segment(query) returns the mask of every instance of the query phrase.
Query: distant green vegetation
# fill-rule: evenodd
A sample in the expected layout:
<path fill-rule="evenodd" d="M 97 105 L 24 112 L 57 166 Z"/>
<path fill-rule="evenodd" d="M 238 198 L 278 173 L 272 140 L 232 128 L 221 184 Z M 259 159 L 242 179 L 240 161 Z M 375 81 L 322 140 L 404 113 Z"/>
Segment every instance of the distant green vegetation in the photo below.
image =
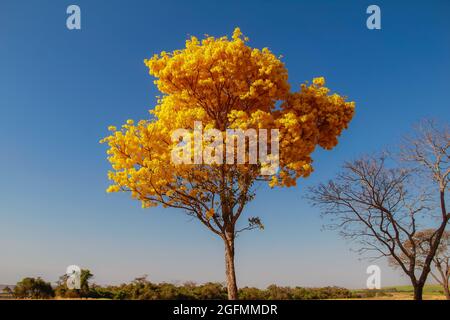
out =
<path fill-rule="evenodd" d="M 228 299 L 227 290 L 224 284 L 211 282 L 199 285 L 192 283 L 186 283 L 182 285 L 176 285 L 168 283 L 164 283 L 156 284 L 149 281 L 145 278 L 137 278 L 133 282 L 116 286 L 103 286 L 91 285 L 88 298 L 107 299 L 160 300 L 205 300 Z M 238 298 L 248 300 L 299 300 L 322 299 L 338 299 L 353 298 L 352 292 L 348 289 L 336 287 L 313 288 L 291 287 L 283 287 L 271 285 L 265 289 L 261 289 L 252 287 L 245 287 L 238 290 Z"/>
<path fill-rule="evenodd" d="M 80 289 L 71 290 L 67 288 L 67 276 L 62 276 L 54 287 L 40 278 L 25 278 L 16 284 L 13 290 L 4 288 L 4 298 L 9 296 L 19 299 L 51 299 L 55 298 L 66 299 L 101 299 L 124 300 L 216 300 L 227 299 L 227 289 L 224 284 L 211 282 L 199 285 L 189 282 L 179 285 L 168 283 L 151 283 L 145 276 L 137 278 L 131 282 L 118 285 L 101 286 L 89 283 L 94 275 L 87 269 L 81 271 Z M 238 298 L 245 300 L 296 300 L 341 299 L 381 299 L 412 298 L 413 286 L 400 286 L 386 287 L 379 290 L 370 290 L 366 289 L 354 290 L 338 287 L 307 288 L 303 287 L 287 287 L 271 285 L 264 289 L 252 287 L 244 287 L 238 290 Z M 436 285 L 429 285 L 424 287 L 424 294 L 431 297 L 444 295 L 442 288 Z"/>
<path fill-rule="evenodd" d="M 55 293 L 50 283 L 46 282 L 40 278 L 36 278 L 26 277 L 22 281 L 18 282 L 13 291 L 9 290 L 9 293 L 13 295 L 15 298 L 22 299 L 49 299 L 55 297 Z M 5 294 L 8 289 L 5 290 Z"/>

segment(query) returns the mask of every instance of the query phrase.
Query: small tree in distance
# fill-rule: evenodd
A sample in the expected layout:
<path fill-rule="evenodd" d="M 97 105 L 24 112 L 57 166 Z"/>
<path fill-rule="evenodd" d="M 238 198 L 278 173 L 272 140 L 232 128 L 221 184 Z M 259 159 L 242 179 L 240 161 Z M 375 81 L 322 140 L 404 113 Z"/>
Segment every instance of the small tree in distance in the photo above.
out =
<path fill-rule="evenodd" d="M 186 41 L 186 48 L 169 53 L 164 52 L 145 61 L 151 75 L 157 78 L 155 82 L 162 95 L 152 113 L 153 119 L 136 122 L 129 120 L 120 130 L 110 126 L 111 135 L 101 141 L 109 145 L 109 160 L 112 166 L 109 176 L 113 183 L 108 192 L 130 192 L 133 198 L 141 201 L 144 208 L 158 205 L 180 209 L 198 220 L 214 234 L 224 240 L 227 287 L 229 299 L 236 299 L 238 295 L 234 261 L 236 235 L 241 231 L 263 227 L 259 217 L 250 217 L 247 225 L 237 225 L 247 203 L 255 197 L 255 183 L 265 182 L 272 186 L 295 186 L 297 178 L 309 176 L 313 169 L 311 154 L 318 145 L 329 150 L 337 144 L 337 138 L 348 125 L 354 113 L 354 104 L 327 89 L 323 78 L 315 78 L 312 84 L 303 84 L 299 91 L 292 92 L 288 83 L 288 72 L 281 60 L 266 48 L 259 50 L 247 46 L 247 40 L 237 27 L 231 39 L 208 37 L 202 40 L 192 37 Z M 173 131 L 181 129 L 193 130 L 195 121 L 201 122 L 205 128 L 216 129 L 223 133 L 230 129 L 254 130 L 263 129 L 279 129 L 279 170 L 274 176 L 261 175 L 262 163 L 227 163 L 223 158 L 213 164 L 176 164 L 171 161 L 172 151 L 179 146 L 179 141 L 171 140 Z M 237 157 L 237 150 L 226 150 L 223 154 L 232 153 Z M 248 159 L 248 151 L 243 158 Z"/>
<path fill-rule="evenodd" d="M 38 277 L 38 278 L 27 277 L 18 282 L 14 288 L 13 294 L 15 298 L 22 299 L 47 299 L 52 298 L 56 295 L 50 283 L 46 282 L 42 279 Z"/>
<path fill-rule="evenodd" d="M 433 260 L 436 272 L 429 271 L 434 279 L 442 286 L 447 300 L 450 300 L 450 232 L 446 231 L 443 236 L 440 245 L 437 250 L 435 258 Z"/>
<path fill-rule="evenodd" d="M 80 280 L 80 289 L 69 289 L 67 285 L 68 275 L 66 274 L 60 276 L 55 289 L 56 295 L 60 297 L 67 298 L 88 298 L 90 295 L 90 284 L 89 282 L 94 276 L 89 269 L 81 269 Z"/>
<path fill-rule="evenodd" d="M 2 291 L 3 293 L 9 296 L 13 295 L 13 293 L 12 289 L 8 286 L 7 286 L 3 288 Z"/>
<path fill-rule="evenodd" d="M 450 291 L 449 287 L 450 271 L 450 232 L 445 231 L 442 237 L 441 241 L 433 259 L 432 267 L 430 273 L 434 280 L 441 285 L 447 300 L 450 300 Z M 431 229 L 426 229 L 415 233 L 414 237 L 414 241 L 407 240 L 404 245 L 405 249 L 408 251 L 409 255 L 413 254 L 413 251 L 416 250 L 416 263 L 419 268 L 424 268 L 425 260 L 429 253 L 434 238 L 435 230 Z M 389 263 L 395 267 L 398 267 L 398 262 L 390 256 Z M 406 254 L 401 254 L 400 257 L 405 263 L 408 263 L 408 258 Z"/>

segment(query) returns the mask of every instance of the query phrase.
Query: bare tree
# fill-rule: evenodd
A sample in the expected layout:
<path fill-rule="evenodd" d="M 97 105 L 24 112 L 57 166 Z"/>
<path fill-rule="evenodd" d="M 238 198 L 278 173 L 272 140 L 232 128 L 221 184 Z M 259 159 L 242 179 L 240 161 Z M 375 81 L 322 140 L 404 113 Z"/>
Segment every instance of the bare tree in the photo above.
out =
<path fill-rule="evenodd" d="M 414 299 L 421 300 L 424 285 L 430 272 L 432 263 L 450 218 L 445 206 L 445 194 L 449 186 L 449 153 L 450 135 L 447 127 L 440 130 L 431 121 L 421 124 L 415 135 L 408 139 L 402 150 L 399 165 L 395 157 L 385 154 L 378 156 L 366 156 L 358 160 L 345 163 L 342 171 L 335 179 L 312 188 L 307 196 L 313 204 L 321 207 L 325 215 L 331 216 L 331 222 L 328 226 L 339 231 L 343 237 L 359 243 L 359 253 L 376 252 L 371 258 L 387 257 L 394 260 L 404 273 L 409 277 L 414 288 Z M 418 260 L 418 251 L 415 236 L 420 229 L 430 224 L 434 226 L 429 248 L 421 264 Z"/>

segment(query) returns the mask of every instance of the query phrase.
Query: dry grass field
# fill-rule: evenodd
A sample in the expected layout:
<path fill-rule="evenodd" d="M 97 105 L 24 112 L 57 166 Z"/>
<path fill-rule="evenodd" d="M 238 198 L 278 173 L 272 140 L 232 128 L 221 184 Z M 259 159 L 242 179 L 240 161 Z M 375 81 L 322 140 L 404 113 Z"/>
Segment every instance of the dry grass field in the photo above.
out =
<path fill-rule="evenodd" d="M 386 287 L 381 289 L 380 293 L 373 297 L 367 298 L 362 299 L 375 300 L 413 300 L 413 286 L 395 286 L 393 287 Z M 424 289 L 423 296 L 423 300 L 446 300 L 442 287 L 435 285 L 426 285 Z"/>

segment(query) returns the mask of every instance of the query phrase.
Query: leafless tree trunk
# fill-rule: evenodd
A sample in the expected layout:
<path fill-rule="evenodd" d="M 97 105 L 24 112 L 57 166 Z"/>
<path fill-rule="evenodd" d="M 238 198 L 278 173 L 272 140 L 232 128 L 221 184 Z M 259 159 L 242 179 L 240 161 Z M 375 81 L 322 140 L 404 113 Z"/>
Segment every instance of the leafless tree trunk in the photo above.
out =
<path fill-rule="evenodd" d="M 423 290 L 424 284 L 416 284 L 414 287 L 414 300 L 422 300 L 423 298 Z"/>
<path fill-rule="evenodd" d="M 445 283 L 444 284 L 444 293 L 446 297 L 447 300 L 450 300 L 450 291 L 448 281 Z"/>
<path fill-rule="evenodd" d="M 446 231 L 443 236 L 439 247 L 433 260 L 435 271 L 436 272 L 430 271 L 430 273 L 435 280 L 442 286 L 447 300 L 450 300 L 450 290 L 449 286 L 450 278 L 450 232 Z"/>
<path fill-rule="evenodd" d="M 439 274 L 439 276 L 432 272 L 430 272 L 430 273 L 435 280 L 443 287 L 443 290 L 447 300 L 450 300 L 450 290 L 449 285 L 450 271 L 449 266 L 447 261 L 446 269 L 443 268 L 439 263 L 436 267 Z"/>

